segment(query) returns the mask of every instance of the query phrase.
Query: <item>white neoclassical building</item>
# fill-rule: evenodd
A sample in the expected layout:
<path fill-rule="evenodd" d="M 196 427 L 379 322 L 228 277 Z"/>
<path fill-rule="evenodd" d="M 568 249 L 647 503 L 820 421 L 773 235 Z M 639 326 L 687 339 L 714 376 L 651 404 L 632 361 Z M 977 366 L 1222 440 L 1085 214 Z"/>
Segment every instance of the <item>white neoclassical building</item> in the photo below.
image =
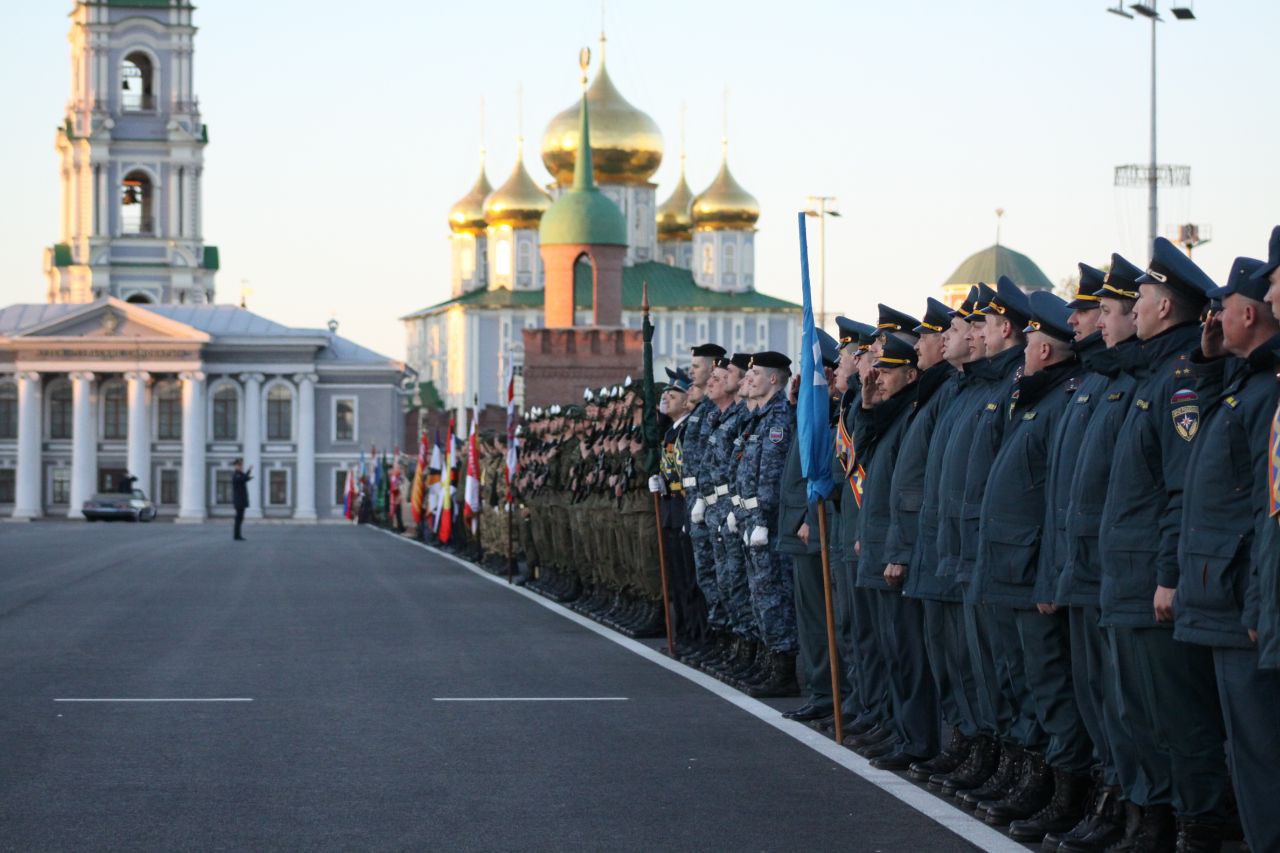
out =
<path fill-rule="evenodd" d="M 391 450 L 403 440 L 405 366 L 328 331 L 285 327 L 233 305 L 144 306 L 106 298 L 87 304 L 15 305 L 0 310 L 0 514 L 20 519 L 54 515 L 80 518 L 83 501 L 96 492 L 112 491 L 127 472 L 156 503 L 161 514 L 188 522 L 231 513 L 232 460 L 241 458 L 254 469 L 248 516 L 305 520 L 341 516 L 346 470 L 372 446 Z"/>

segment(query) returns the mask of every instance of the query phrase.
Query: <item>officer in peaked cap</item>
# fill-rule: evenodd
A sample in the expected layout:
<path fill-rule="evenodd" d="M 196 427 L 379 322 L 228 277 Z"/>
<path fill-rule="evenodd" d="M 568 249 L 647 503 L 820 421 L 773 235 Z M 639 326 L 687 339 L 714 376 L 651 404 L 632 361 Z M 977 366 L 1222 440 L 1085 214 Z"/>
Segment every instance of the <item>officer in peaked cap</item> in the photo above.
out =
<path fill-rule="evenodd" d="M 864 338 L 875 338 L 875 328 L 867 324 L 852 320 L 843 316 L 837 316 L 836 321 L 839 333 L 838 343 L 841 349 L 851 345 L 859 345 Z"/>
<path fill-rule="evenodd" d="M 933 334 L 940 334 L 950 326 L 951 318 L 951 310 L 943 303 L 929 296 L 924 317 L 912 330 L 916 335 Z"/>
<path fill-rule="evenodd" d="M 1269 241 L 1268 260 L 1253 272 L 1253 276 L 1262 280 L 1270 279 L 1275 272 L 1280 268 L 1280 224 L 1273 228 Z"/>
<path fill-rule="evenodd" d="M 690 378 L 686 371 L 682 368 L 677 368 L 673 370 L 670 368 L 664 368 L 668 378 L 668 388 L 673 388 L 683 393 L 687 393 L 688 389 L 692 383 Z"/>
<path fill-rule="evenodd" d="M 1257 568 L 1257 586 L 1260 602 L 1256 628 L 1260 667 L 1269 670 L 1280 669 L 1280 524 L 1269 523 L 1263 525 L 1259 553 L 1269 555 Z M 1274 315 L 1280 319 L 1280 277 L 1276 271 L 1280 269 L 1280 225 L 1271 232 L 1268 261 L 1253 274 L 1258 278 L 1270 282 L 1269 301 Z M 1267 504 L 1264 508 L 1274 522 L 1280 507 L 1280 476 L 1276 476 L 1269 484 Z M 1280 418 L 1274 418 L 1272 429 L 1280 435 Z M 1280 459 L 1270 458 L 1271 464 L 1280 469 Z"/>
<path fill-rule="evenodd" d="M 986 316 L 1006 316 L 1019 329 L 1023 328 L 1018 323 L 1025 324 L 1030 314 L 1030 307 L 1027 296 L 1008 276 L 1000 275 L 995 291 L 980 311 Z"/>
<path fill-rule="evenodd" d="M 823 366 L 834 369 L 838 365 L 840 345 L 838 341 L 831 335 L 823 329 L 815 329 L 819 341 Z"/>
<path fill-rule="evenodd" d="M 1212 654 L 1207 647 L 1174 642 L 1171 630 L 1179 575 L 1179 539 L 1173 532 L 1182 527 L 1188 466 L 1200 427 L 1201 405 L 1190 361 L 1201 340 L 1199 317 L 1215 285 L 1207 275 L 1167 239 L 1157 237 L 1148 270 L 1136 279 L 1138 294 L 1134 309 L 1137 334 L 1142 343 L 1135 357 L 1133 401 L 1118 432 L 1098 541 L 1102 563 L 1101 598 L 1102 624 L 1109 627 L 1115 671 L 1112 682 L 1135 730 L 1149 730 L 1164 749 L 1139 756 L 1152 790 L 1169 793 L 1144 805 L 1143 818 L 1150 835 L 1172 840 L 1176 817 L 1179 830 L 1221 824 L 1220 802 L 1227 778 L 1220 716 L 1202 712 L 1217 703 Z"/>
<path fill-rule="evenodd" d="M 1104 283 L 1105 273 L 1087 264 L 1079 262 L 1079 284 L 1073 298 L 1066 303 L 1066 307 L 1073 312 L 1073 326 L 1076 330 L 1076 340 L 1082 340 L 1090 335 L 1096 330 L 1100 306 L 1100 293 Z"/>
<path fill-rule="evenodd" d="M 1029 295 L 1028 300 L 1029 316 L 1027 324 L 1023 330 L 1024 334 L 1039 332 L 1061 341 L 1069 343 L 1074 339 L 1075 333 L 1070 324 L 1071 306 L 1049 291 L 1036 291 Z"/>
<path fill-rule="evenodd" d="M 873 366 L 878 369 L 895 369 L 908 367 L 915 368 L 918 363 L 918 354 L 911 344 L 891 336 L 886 338 L 879 356 Z"/>
<path fill-rule="evenodd" d="M 919 324 L 919 320 L 905 313 L 883 304 L 878 304 L 878 319 L 876 327 L 879 333 L 885 334 L 893 332 L 906 334 L 914 337 L 918 335 L 914 330 Z"/>
<path fill-rule="evenodd" d="M 965 317 L 967 322 L 982 322 L 985 316 L 984 311 L 987 307 L 997 296 L 997 290 L 984 282 L 979 282 L 971 291 L 971 297 L 968 301 L 971 306 L 969 313 Z M 973 292 L 976 287 L 976 293 Z"/>
<path fill-rule="evenodd" d="M 956 308 L 949 311 L 949 316 L 953 319 L 957 317 L 965 318 L 972 314 L 981 291 L 978 285 L 972 285 L 969 290 L 964 300 Z"/>

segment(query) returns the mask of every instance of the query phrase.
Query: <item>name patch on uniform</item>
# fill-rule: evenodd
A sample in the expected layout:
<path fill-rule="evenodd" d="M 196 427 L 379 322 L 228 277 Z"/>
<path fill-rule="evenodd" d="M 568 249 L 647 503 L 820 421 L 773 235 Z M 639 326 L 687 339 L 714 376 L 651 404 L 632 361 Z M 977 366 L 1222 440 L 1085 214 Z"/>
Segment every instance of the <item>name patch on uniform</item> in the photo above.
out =
<path fill-rule="evenodd" d="M 1077 396 L 1076 401 L 1078 403 L 1087 403 L 1092 395 L 1084 394 Z"/>
<path fill-rule="evenodd" d="M 785 439 L 785 429 L 778 427 L 769 429 L 768 437 L 771 442 L 775 444 L 779 444 Z"/>
<path fill-rule="evenodd" d="M 1150 406 L 1150 402 L 1139 398 L 1135 400 L 1135 407 L 1144 411 L 1149 410 Z"/>
<path fill-rule="evenodd" d="M 1022 415 L 1022 421 L 1029 421 L 1033 420 L 1036 416 L 1038 412 L 1032 411 L 1026 412 Z"/>
<path fill-rule="evenodd" d="M 1192 404 L 1180 406 L 1173 409 L 1171 415 L 1176 433 L 1184 440 L 1190 442 L 1195 436 L 1198 431 L 1200 418 L 1198 404 Z"/>
<path fill-rule="evenodd" d="M 1239 404 L 1238 399 L 1233 396 L 1227 396 L 1224 400 L 1224 404 L 1229 407 L 1235 409 Z"/>
<path fill-rule="evenodd" d="M 999 408 L 997 403 L 991 402 L 986 405 L 986 411 L 995 411 Z"/>
<path fill-rule="evenodd" d="M 1107 397 L 1108 401 L 1117 401 L 1123 399 L 1123 392 L 1112 392 Z"/>

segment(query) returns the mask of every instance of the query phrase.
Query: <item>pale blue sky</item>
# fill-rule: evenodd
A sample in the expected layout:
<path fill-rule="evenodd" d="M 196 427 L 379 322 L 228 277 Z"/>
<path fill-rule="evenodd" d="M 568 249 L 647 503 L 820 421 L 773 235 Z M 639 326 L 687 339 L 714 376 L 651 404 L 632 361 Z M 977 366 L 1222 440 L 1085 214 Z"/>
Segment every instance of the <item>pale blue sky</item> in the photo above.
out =
<path fill-rule="evenodd" d="M 688 173 L 695 192 L 710 182 L 718 161 L 722 86 L 730 88 L 730 161 L 736 176 L 762 202 L 756 279 L 764 292 L 798 300 L 798 268 L 794 216 L 808 194 L 837 195 L 845 215 L 828 230 L 828 311 L 865 316 L 879 300 L 916 312 L 966 255 L 993 242 L 995 207 L 1006 208 L 1002 242 L 1031 256 L 1055 282 L 1072 274 L 1079 259 L 1101 265 L 1116 250 L 1141 263 L 1146 232 L 1145 191 L 1112 188 L 1112 166 L 1147 159 L 1149 26 L 1104 13 L 1108 0 L 946 0 L 826 2 L 614 2 L 608 7 L 609 68 L 622 93 L 661 124 L 668 152 L 657 178 L 664 199 L 677 173 L 680 103 L 688 103 Z M 319 327 L 334 313 L 345 335 L 394 356 L 404 353 L 399 315 L 448 298 L 447 209 L 473 183 L 477 165 L 479 99 L 486 99 L 490 179 L 497 185 L 511 169 L 515 152 L 517 87 L 523 85 L 527 165 L 540 183 L 550 180 L 536 154 L 546 121 L 576 98 L 576 51 L 599 34 L 599 2 L 496 2 L 470 4 L 391 0 L 350 6 L 292 0 L 206 0 L 197 10 L 196 88 L 210 132 L 205 175 L 205 239 L 221 248 L 218 301 L 236 302 L 242 278 L 255 290 L 249 307 L 282 322 Z M 1280 221 L 1275 52 L 1280 5 L 1272 0 L 1195 0 L 1197 20 L 1160 26 L 1160 160 L 1192 166 L 1192 188 L 1163 193 L 1161 226 L 1187 220 L 1211 224 L 1215 239 L 1196 253 L 1211 275 L 1221 279 L 1236 254 L 1264 255 L 1270 227 Z M 9 176 L 0 207 L 0 304 L 44 301 L 40 249 L 57 238 L 57 163 L 52 141 L 68 94 L 67 0 L 7 3 L 0 39 L 1 158 Z"/>

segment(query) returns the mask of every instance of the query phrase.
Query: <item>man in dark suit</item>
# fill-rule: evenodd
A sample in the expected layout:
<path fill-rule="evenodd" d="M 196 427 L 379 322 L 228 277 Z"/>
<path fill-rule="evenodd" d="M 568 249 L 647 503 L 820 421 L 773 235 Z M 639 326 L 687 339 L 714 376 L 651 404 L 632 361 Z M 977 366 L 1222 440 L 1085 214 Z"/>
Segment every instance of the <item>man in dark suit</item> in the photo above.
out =
<path fill-rule="evenodd" d="M 249 504 L 247 484 L 252 478 L 252 467 L 247 472 L 243 468 L 243 461 L 238 458 L 234 461 L 234 470 L 232 478 L 233 504 L 235 512 L 234 533 L 234 539 L 238 541 L 244 541 L 241 531 L 245 511 Z"/>

